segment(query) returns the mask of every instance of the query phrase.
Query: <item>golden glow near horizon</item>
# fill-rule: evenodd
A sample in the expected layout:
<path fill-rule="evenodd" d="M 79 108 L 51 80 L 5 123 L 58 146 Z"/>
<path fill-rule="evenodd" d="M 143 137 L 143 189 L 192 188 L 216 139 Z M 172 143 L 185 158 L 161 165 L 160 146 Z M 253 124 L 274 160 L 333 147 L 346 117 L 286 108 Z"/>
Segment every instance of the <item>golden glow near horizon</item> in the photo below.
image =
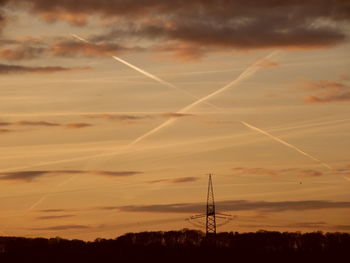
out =
<path fill-rule="evenodd" d="M 308 38 L 286 22 L 283 34 L 276 29 L 269 39 L 253 34 L 253 27 L 247 30 L 247 39 L 255 39 L 252 43 L 244 38 L 220 36 L 220 26 L 214 31 L 200 31 L 201 16 L 188 18 L 185 10 L 172 6 L 163 6 L 164 17 L 151 17 L 151 11 L 146 8 L 141 16 L 136 3 L 121 14 L 117 6 L 119 1 L 114 1 L 110 11 L 96 2 L 96 8 L 77 9 L 62 1 L 59 12 L 49 4 L 41 6 L 40 1 L 32 1 L 31 5 L 25 6 L 11 0 L 6 6 L 0 6 L 0 80 L 0 235 L 35 236 L 76 238 L 90 240 L 99 237 L 113 237 L 127 232 L 193 228 L 185 219 L 205 209 L 208 173 L 212 173 L 217 209 L 236 216 L 229 224 L 220 227 L 218 231 L 253 231 L 261 229 L 287 231 L 349 231 L 350 227 L 350 107 L 350 43 L 338 35 L 347 30 L 349 18 L 337 9 L 343 20 L 321 21 L 314 17 L 314 34 Z M 221 19 L 216 14 L 225 11 L 204 5 L 203 10 L 215 23 Z M 71 32 L 92 42 L 86 43 L 71 38 Z M 129 11 L 139 25 L 132 28 L 130 18 L 125 17 Z M 184 29 L 176 17 L 187 19 L 188 27 Z M 233 35 L 244 23 L 238 23 L 235 30 L 228 28 Z M 304 11 L 310 10 L 308 4 L 301 4 Z M 274 13 L 268 13 L 266 19 L 274 19 Z M 260 4 L 256 4 L 255 12 L 259 13 Z"/>

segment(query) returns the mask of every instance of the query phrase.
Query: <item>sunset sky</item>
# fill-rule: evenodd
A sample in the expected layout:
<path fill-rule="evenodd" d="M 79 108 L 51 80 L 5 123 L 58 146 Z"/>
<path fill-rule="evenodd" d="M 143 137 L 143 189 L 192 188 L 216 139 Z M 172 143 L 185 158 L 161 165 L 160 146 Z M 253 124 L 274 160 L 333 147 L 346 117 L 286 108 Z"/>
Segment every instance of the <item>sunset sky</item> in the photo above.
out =
<path fill-rule="evenodd" d="M 186 221 L 190 216 L 205 212 L 208 173 L 212 173 L 217 210 L 235 216 L 233 221 L 217 229 L 221 231 L 255 231 L 260 229 L 284 231 L 350 231 L 350 2 L 346 0 L 211 0 L 108 0 L 0 0 L 0 235 L 59 237 L 92 240 L 98 237 L 112 238 L 127 232 L 192 228 L 205 230 Z"/>

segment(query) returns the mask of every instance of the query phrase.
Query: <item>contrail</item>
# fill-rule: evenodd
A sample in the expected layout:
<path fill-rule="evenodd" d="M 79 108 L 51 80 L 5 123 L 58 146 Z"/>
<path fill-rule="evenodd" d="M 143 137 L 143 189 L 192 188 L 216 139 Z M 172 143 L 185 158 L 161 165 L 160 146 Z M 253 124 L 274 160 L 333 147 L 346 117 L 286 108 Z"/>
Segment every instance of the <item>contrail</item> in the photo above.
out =
<path fill-rule="evenodd" d="M 12 170 L 23 169 L 53 164 L 57 164 L 84 160 L 91 159 L 99 157 L 112 156 L 126 150 L 130 147 L 144 139 L 154 134 L 160 130 L 168 126 L 177 120 L 176 118 L 171 118 L 164 122 L 158 126 L 147 132 L 138 137 L 128 144 L 121 149 L 116 152 L 103 153 L 94 155 L 73 158 L 61 160 L 45 162 L 36 164 L 19 167 L 0 170 L 0 172 L 7 172 Z M 255 72 L 261 68 L 261 62 L 266 59 L 271 57 L 278 52 L 274 51 L 263 58 L 258 60 L 254 63 L 246 68 L 237 78 L 223 87 L 213 92 L 208 95 L 203 97 L 188 105 L 176 112 L 177 113 L 185 113 L 190 110 L 194 107 L 203 102 L 223 92 L 229 88 L 239 84 L 244 80 L 252 76 Z M 219 110 L 223 111 L 222 109 Z"/>
<path fill-rule="evenodd" d="M 217 95 L 223 92 L 229 88 L 234 86 L 238 84 L 252 75 L 260 68 L 260 62 L 272 56 L 277 53 L 275 52 L 270 53 L 270 54 L 259 60 L 244 70 L 236 79 L 223 87 L 213 92 L 208 95 L 201 98 L 187 106 L 186 106 L 178 111 L 176 112 L 179 113 L 185 113 L 192 109 L 192 108 L 216 95 Z M 137 138 L 127 146 L 131 146 L 144 139 L 164 128 L 171 124 L 177 120 L 175 117 L 164 122 L 158 126 L 146 133 Z"/>
<path fill-rule="evenodd" d="M 188 95 L 192 97 L 192 98 L 199 99 L 199 98 L 191 93 L 186 91 L 186 90 L 178 88 L 178 87 L 154 75 L 120 58 L 114 55 L 111 55 L 112 58 L 135 70 L 148 77 L 166 86 L 170 87 Z M 71 34 L 71 36 L 85 43 L 94 45 L 94 44 L 87 40 L 75 34 Z M 206 103 L 206 104 L 215 108 L 217 107 L 209 103 Z"/>
<path fill-rule="evenodd" d="M 271 57 L 277 53 L 273 52 L 268 55 L 261 59 L 260 59 L 250 66 L 245 70 L 234 80 L 228 84 L 204 97 L 201 98 L 187 106 L 176 112 L 179 113 L 184 113 L 188 111 L 199 104 L 223 92 L 229 88 L 237 85 L 254 74 L 258 70 L 261 68 L 261 62 L 266 59 Z M 75 158 L 44 163 L 21 167 L 22 168 L 13 168 L 10 170 L 17 169 L 30 168 L 32 167 L 53 164 L 69 162 L 107 156 L 112 156 L 126 150 L 134 145 L 140 141 L 154 134 L 160 130 L 170 125 L 178 119 L 173 118 L 166 121 L 144 134 L 140 136 L 125 146 L 117 152 L 109 153 L 103 153 L 95 155 Z M 256 127 L 245 122 L 241 121 L 242 124 L 251 129 L 258 132 L 263 134 L 280 143 L 296 151 L 321 164 L 328 169 L 332 169 L 332 167 L 316 158 L 285 141 L 271 134 Z"/>
<path fill-rule="evenodd" d="M 301 150 L 295 146 L 273 135 L 263 130 L 249 124 L 243 121 L 241 121 L 241 123 L 250 129 L 258 132 L 263 134 L 276 141 L 290 148 L 295 150 L 305 156 L 319 163 L 325 167 L 330 170 L 332 170 L 332 167 L 318 159 L 305 152 Z"/>
<path fill-rule="evenodd" d="M 89 41 L 75 34 L 71 34 L 71 36 L 79 40 L 88 44 L 91 44 Z"/>
<path fill-rule="evenodd" d="M 31 211 L 32 210 L 36 207 L 41 203 L 46 200 L 46 198 L 50 196 L 54 191 L 56 189 L 67 183 L 77 177 L 77 175 L 74 175 L 72 176 L 66 180 L 60 183 L 52 188 L 51 189 L 49 193 L 47 193 L 44 195 L 37 201 L 28 208 L 27 211 Z"/>

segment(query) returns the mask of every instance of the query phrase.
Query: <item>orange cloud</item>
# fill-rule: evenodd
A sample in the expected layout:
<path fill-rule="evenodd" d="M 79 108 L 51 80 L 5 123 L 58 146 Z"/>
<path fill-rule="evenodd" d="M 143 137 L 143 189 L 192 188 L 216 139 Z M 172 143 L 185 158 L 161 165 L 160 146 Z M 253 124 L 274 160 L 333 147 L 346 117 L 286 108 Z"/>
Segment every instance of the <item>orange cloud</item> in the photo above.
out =
<path fill-rule="evenodd" d="M 339 102 L 350 101 L 350 86 L 343 83 L 336 81 L 332 81 L 322 80 L 320 81 L 307 81 L 301 84 L 301 85 L 305 87 L 309 90 L 313 90 L 317 92 L 316 94 L 305 97 L 305 101 L 309 103 L 322 103 Z"/>
<path fill-rule="evenodd" d="M 21 46 L 20 48 L 14 49 L 7 48 L 2 50 L 0 50 L 0 58 L 8 60 L 16 60 L 31 59 L 39 57 L 43 52 L 44 54 L 44 49 L 42 48 L 28 46 Z"/>
<path fill-rule="evenodd" d="M 67 125 L 66 123 L 65 128 L 70 129 L 77 129 L 89 127 L 93 126 L 92 124 L 86 123 L 70 123 L 68 124 Z"/>
<path fill-rule="evenodd" d="M 279 66 L 279 64 L 268 59 L 264 59 L 260 62 L 260 66 L 265 68 L 270 67 L 274 67 Z"/>

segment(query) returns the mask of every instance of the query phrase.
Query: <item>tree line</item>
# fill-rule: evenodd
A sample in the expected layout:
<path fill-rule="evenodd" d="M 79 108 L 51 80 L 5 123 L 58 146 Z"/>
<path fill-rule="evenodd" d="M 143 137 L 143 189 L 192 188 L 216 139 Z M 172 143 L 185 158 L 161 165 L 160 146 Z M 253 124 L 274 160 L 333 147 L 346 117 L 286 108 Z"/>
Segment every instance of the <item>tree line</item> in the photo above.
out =
<path fill-rule="evenodd" d="M 43 238 L 0 237 L 0 263 L 15 262 L 197 262 L 201 261 L 206 262 L 210 261 L 217 262 L 224 260 L 230 262 L 348 262 L 350 255 L 350 233 L 333 233 L 313 232 L 309 233 L 291 232 L 260 231 L 248 233 L 226 232 L 206 236 L 202 231 L 184 229 L 179 231 L 128 233 L 114 239 L 108 239 L 98 238 L 93 241 L 71 240 L 63 239 L 58 237 L 49 239 Z"/>

